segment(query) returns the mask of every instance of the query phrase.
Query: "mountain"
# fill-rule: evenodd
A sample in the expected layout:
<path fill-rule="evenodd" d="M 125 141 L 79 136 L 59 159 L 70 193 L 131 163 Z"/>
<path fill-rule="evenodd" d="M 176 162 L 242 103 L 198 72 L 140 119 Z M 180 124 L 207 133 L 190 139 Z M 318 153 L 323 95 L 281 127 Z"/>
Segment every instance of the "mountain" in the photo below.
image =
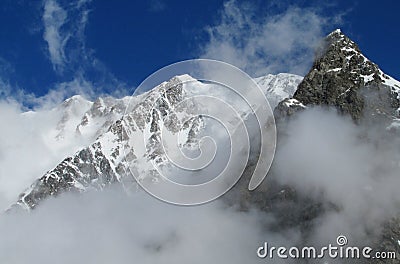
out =
<path fill-rule="evenodd" d="M 156 155 L 159 150 L 156 146 L 158 129 L 157 124 L 160 118 L 161 112 L 164 114 L 171 109 L 167 107 L 182 99 L 182 86 L 178 77 L 160 85 L 146 95 L 144 100 L 135 105 L 131 113 L 122 119 L 122 115 L 127 108 L 130 100 L 134 100 L 138 98 L 131 98 L 127 100 L 97 99 L 83 116 L 80 123 L 76 127 L 75 133 L 82 135 L 89 133 L 100 134 L 94 142 L 71 156 L 67 157 L 53 169 L 34 182 L 28 190 L 21 194 L 17 204 L 26 208 L 33 208 L 41 201 L 50 196 L 54 196 L 67 191 L 84 191 L 88 188 L 101 189 L 110 184 L 118 181 L 122 183 L 128 169 L 126 163 L 135 160 L 140 156 L 152 157 L 159 160 L 163 158 Z M 155 147 L 149 153 L 141 153 L 141 149 L 134 149 L 129 143 L 142 140 L 145 128 L 151 131 L 147 142 Z M 151 107 L 159 99 L 157 110 L 152 111 Z"/>
<path fill-rule="evenodd" d="M 99 98 L 94 102 L 90 102 L 79 96 L 68 99 L 57 109 L 63 113 L 53 134 L 59 141 L 75 138 L 84 138 L 88 144 L 73 154 L 66 157 L 57 165 L 35 181 L 27 190 L 22 193 L 13 208 L 33 209 L 50 196 L 56 196 L 64 192 L 83 192 L 89 189 L 102 189 L 113 183 L 120 183 L 127 191 L 138 187 L 130 173 L 135 174 L 140 181 L 149 181 L 157 183 L 160 179 L 156 166 L 166 166 L 167 157 L 165 151 L 161 146 L 161 134 L 163 125 L 168 133 L 175 134 L 180 131 L 179 143 L 182 148 L 190 149 L 204 131 L 208 121 L 203 117 L 193 115 L 200 106 L 188 99 L 200 88 L 211 92 L 209 84 L 198 81 L 187 75 L 181 75 L 160 84 L 144 94 L 121 99 L 107 98 Z M 341 116 L 351 118 L 354 123 L 361 127 L 373 124 L 389 135 L 398 134 L 400 126 L 400 82 L 385 74 L 379 67 L 364 56 L 357 45 L 339 30 L 335 30 L 326 37 L 317 51 L 315 60 L 309 72 L 304 77 L 288 74 L 269 75 L 253 79 L 258 83 L 268 99 L 278 122 L 278 144 L 285 139 L 286 126 L 282 125 L 290 122 L 305 109 L 316 107 L 336 109 Z M 299 228 L 306 239 L 309 231 L 321 215 L 327 212 L 340 211 L 340 207 L 330 201 L 322 201 L 299 193 L 295 186 L 283 185 L 269 180 L 268 187 L 263 186 L 250 193 L 245 187 L 254 165 L 250 163 L 235 191 L 229 192 L 225 199 L 236 199 L 243 211 L 254 207 L 273 214 L 278 221 L 271 229 L 284 231 Z M 400 231 L 400 218 L 393 218 L 385 224 L 382 234 L 373 244 L 384 251 L 397 250 Z M 240 113 L 245 119 L 249 113 L 243 108 Z M 319 124 L 311 124 L 318 128 Z"/>
<path fill-rule="evenodd" d="M 136 187 L 130 174 L 131 165 L 139 175 L 146 175 L 146 180 L 158 181 L 157 171 L 151 166 L 151 161 L 161 164 L 167 160 L 159 141 L 161 122 L 172 132 L 177 132 L 178 127 L 182 125 L 182 120 L 189 118 L 189 122 L 185 123 L 182 133 L 187 136 L 181 141 L 187 145 L 191 143 L 203 125 L 201 118 L 190 118 L 190 107 L 182 107 L 175 109 L 175 105 L 181 102 L 197 88 L 203 84 L 187 75 L 176 77 L 164 83 L 141 95 L 115 99 L 110 97 L 104 98 L 98 98 L 95 102 L 91 102 L 78 95 L 68 99 L 53 111 L 61 111 L 60 117 L 55 130 L 52 134 L 58 144 L 70 140 L 85 142 L 93 141 L 72 155 L 65 158 L 54 168 L 38 179 L 26 190 L 19 197 L 18 201 L 13 207 L 21 206 L 28 209 L 32 209 L 49 196 L 54 196 L 67 191 L 83 192 L 89 188 L 101 189 L 115 182 L 119 182 L 127 189 Z M 292 95 L 303 77 L 291 74 L 270 75 L 254 79 L 265 93 L 273 108 L 284 98 Z M 137 143 L 143 141 L 144 137 L 146 148 Z M 129 107 L 128 114 L 122 117 L 124 113 Z M 184 86 L 188 80 L 193 82 Z M 167 116 L 171 120 L 164 120 Z"/>

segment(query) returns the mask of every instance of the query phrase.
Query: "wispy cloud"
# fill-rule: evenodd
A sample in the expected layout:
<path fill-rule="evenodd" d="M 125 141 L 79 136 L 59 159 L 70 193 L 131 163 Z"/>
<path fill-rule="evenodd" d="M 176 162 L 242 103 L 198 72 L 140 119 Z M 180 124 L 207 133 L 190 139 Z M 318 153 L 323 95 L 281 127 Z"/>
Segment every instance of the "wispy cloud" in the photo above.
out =
<path fill-rule="evenodd" d="M 85 39 L 85 31 L 90 11 L 88 5 L 92 0 L 82 0 L 74 2 L 71 2 L 67 5 L 62 5 L 56 0 L 45 0 L 43 6 L 43 14 L 42 18 L 43 24 L 43 38 L 47 44 L 47 50 L 49 58 L 55 71 L 60 74 L 65 73 L 63 72 L 74 69 L 81 63 L 87 63 L 91 58 L 91 51 L 86 48 Z"/>
<path fill-rule="evenodd" d="M 259 75 L 267 73 L 288 72 L 304 75 L 312 62 L 314 49 L 320 40 L 334 24 L 339 22 L 339 17 L 327 17 L 320 14 L 316 8 L 301 8 L 293 6 L 287 8 L 282 12 L 269 12 L 264 15 L 249 3 L 240 3 L 232 0 L 225 3 L 218 22 L 207 28 L 209 40 L 202 48 L 201 57 L 217 59 L 231 63 L 243 69 L 252 75 Z"/>
<path fill-rule="evenodd" d="M 166 3 L 164 1 L 160 0 L 153 0 L 149 1 L 149 11 L 154 12 L 159 12 L 164 11 L 167 7 Z"/>
<path fill-rule="evenodd" d="M 322 243 L 340 234 L 347 234 L 355 242 L 373 242 L 371 237 L 380 231 L 380 226 L 383 222 L 397 214 L 400 197 L 397 192 L 400 181 L 398 176 L 400 155 L 400 142 L 396 134 L 389 134 L 381 124 L 356 125 L 348 118 L 339 115 L 334 111 L 318 108 L 310 108 L 295 117 L 288 124 L 286 136 L 278 147 L 274 165 L 275 172 L 271 176 L 278 181 L 295 189 L 299 194 L 310 197 L 317 201 L 330 205 L 335 204 L 335 209 L 322 212 L 318 219 L 310 237 L 313 242 Z"/>
<path fill-rule="evenodd" d="M 258 263 L 256 249 L 264 238 L 262 224 L 269 218 L 264 214 L 253 212 L 238 212 L 217 201 L 200 207 L 182 207 L 170 205 L 159 201 L 143 192 L 139 192 L 129 197 L 115 189 L 98 192 L 90 192 L 80 195 L 62 195 L 56 199 L 50 200 L 31 214 L 11 214 L 0 218 L 0 248 L 5 249 L 0 252 L 0 263 L 54 263 L 55 257 L 60 264 L 73 263 L 140 263 L 144 264 L 169 263 Z M 270 235 L 266 238 L 279 242 L 283 240 L 280 236 Z M 20 254 L 20 248 L 24 248 L 24 254 Z M 279 260 L 273 263 L 282 263 Z"/>
<path fill-rule="evenodd" d="M 92 98 L 107 94 L 115 96 L 119 96 L 126 95 L 128 89 L 126 84 L 118 79 L 110 71 L 99 59 L 95 57 L 93 49 L 87 47 L 86 42 L 86 27 L 88 23 L 91 10 L 90 7 L 92 0 L 78 0 L 65 3 L 57 0 L 44 0 L 42 20 L 43 24 L 43 38 L 47 45 L 46 51 L 55 72 L 59 75 L 60 79 L 58 83 L 54 84 L 54 88 L 45 97 L 37 98 L 24 96 L 24 100 L 35 104 L 49 101 L 54 102 L 62 100 L 77 93 Z"/>
<path fill-rule="evenodd" d="M 60 71 L 63 69 L 66 60 L 65 53 L 65 46 L 71 34 L 69 33 L 62 32 L 62 27 L 65 23 L 67 19 L 67 13 L 56 1 L 52 0 L 47 0 L 44 4 L 44 11 L 43 15 L 44 31 L 43 38 L 47 43 L 49 56 L 55 70 Z"/>

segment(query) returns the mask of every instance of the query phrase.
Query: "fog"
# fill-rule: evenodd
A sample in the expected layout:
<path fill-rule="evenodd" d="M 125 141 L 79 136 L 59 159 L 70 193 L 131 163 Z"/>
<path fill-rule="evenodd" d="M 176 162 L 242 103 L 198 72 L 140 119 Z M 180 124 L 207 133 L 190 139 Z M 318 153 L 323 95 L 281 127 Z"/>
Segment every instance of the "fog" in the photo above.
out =
<path fill-rule="evenodd" d="M 336 12 L 331 16 L 323 15 L 321 11 L 325 8 L 320 2 L 318 7 L 307 7 L 300 8 L 295 5 L 284 4 L 285 7 L 278 11 L 274 5 L 281 5 L 278 1 L 263 2 L 261 7 L 249 2 L 229 0 L 224 3 L 223 9 L 219 11 L 219 18 L 217 22 L 208 26 L 206 30 L 209 40 L 206 44 L 201 46 L 201 57 L 221 60 L 232 64 L 244 70 L 252 76 L 260 76 L 270 73 L 288 72 L 302 75 L 306 74 L 312 63 L 314 51 L 322 37 L 340 23 L 342 14 Z"/>
<path fill-rule="evenodd" d="M 143 191 L 128 196 L 116 187 L 100 192 L 90 192 L 80 195 L 67 195 L 49 200 L 37 209 L 29 213 L 24 212 L 0 216 L 0 263 L 162 263 L 244 263 L 257 261 L 255 250 L 263 239 L 258 219 L 264 219 L 261 213 L 256 211 L 241 213 L 225 206 L 220 201 L 197 207 L 182 207 L 170 205 L 155 199 Z"/>
<path fill-rule="evenodd" d="M 282 144 L 278 145 L 277 154 L 275 160 L 276 175 L 273 176 L 278 182 L 292 186 L 301 194 L 312 198 L 317 201 L 333 204 L 335 208 L 320 216 L 315 222 L 315 228 L 312 232 L 311 241 L 320 244 L 333 239 L 340 234 L 346 234 L 351 242 L 372 243 L 372 238 L 379 233 L 381 225 L 391 217 L 398 214 L 400 198 L 398 187 L 400 183 L 400 148 L 398 136 L 388 133 L 384 127 L 355 125 L 349 117 L 338 115 L 336 111 L 317 108 L 312 108 L 302 113 L 289 123 L 287 130 L 288 136 L 282 138 Z"/>
<path fill-rule="evenodd" d="M 0 122 L 1 126 L 0 139 L 0 196 L 4 199 L 0 199 L 0 210 L 4 210 L 17 200 L 19 194 L 27 188 L 38 178 L 54 167 L 67 156 L 72 154 L 83 146 L 89 144 L 94 140 L 94 136 L 76 136 L 76 126 L 79 122 L 85 111 L 89 109 L 91 103 L 80 103 L 74 102 L 70 104 L 60 104 L 56 107 L 52 106 L 52 98 L 47 98 L 33 111 L 25 111 L 22 104 L 11 100 L 0 100 Z"/>

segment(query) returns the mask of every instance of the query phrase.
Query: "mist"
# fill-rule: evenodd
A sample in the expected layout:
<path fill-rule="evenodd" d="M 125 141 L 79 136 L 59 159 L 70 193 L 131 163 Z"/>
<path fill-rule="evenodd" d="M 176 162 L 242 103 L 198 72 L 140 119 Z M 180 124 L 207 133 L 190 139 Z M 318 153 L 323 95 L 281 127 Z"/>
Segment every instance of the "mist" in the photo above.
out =
<path fill-rule="evenodd" d="M 244 2 L 231 0 L 225 2 L 223 8 L 219 13 L 219 18 L 217 22 L 208 26 L 206 30 L 209 41 L 200 47 L 200 57 L 205 58 L 221 60 L 235 65 L 254 77 L 262 76 L 268 73 L 278 73 L 287 72 L 302 75 L 306 74 L 312 63 L 315 49 L 326 32 L 332 27 L 341 23 L 341 14 L 327 16 L 320 13 L 321 7 L 300 8 L 295 5 L 290 5 L 286 8 L 277 12 L 273 7 L 275 1 L 262 4 L 262 11 L 250 2 Z"/>
<path fill-rule="evenodd" d="M 0 119 L 1 127 L 0 150 L 0 210 L 4 210 L 18 199 L 18 195 L 31 185 L 34 181 L 50 169 L 54 167 L 67 156 L 72 154 L 84 145 L 89 144 L 93 139 L 93 137 L 76 137 L 74 122 L 78 123 L 79 119 L 90 106 L 89 104 L 83 104 L 78 107 L 71 109 L 62 105 L 48 109 L 52 104 L 50 99 L 44 101 L 35 111 L 25 111 L 23 106 L 15 101 L 4 101 L 0 100 Z M 63 123 L 66 127 L 62 128 L 58 127 L 65 117 L 68 117 L 68 121 Z"/>
<path fill-rule="evenodd" d="M 382 224 L 399 213 L 400 197 L 398 192 L 400 164 L 400 142 L 397 135 L 389 133 L 384 127 L 372 124 L 367 126 L 354 124 L 350 117 L 339 115 L 336 110 L 331 109 L 311 108 L 297 115 L 294 119 L 290 121 L 286 131 L 287 135 L 282 137 L 278 147 L 274 165 L 275 173 L 272 177 L 280 183 L 294 188 L 299 194 L 330 205 L 331 209 L 321 214 L 315 219 L 309 242 L 323 244 L 341 234 L 346 234 L 352 243 L 371 243 L 381 230 Z"/>
<path fill-rule="evenodd" d="M 128 263 L 234 263 L 257 262 L 256 249 L 263 239 L 259 219 L 263 219 L 263 213 L 255 211 L 244 213 L 228 207 L 219 201 L 198 207 L 182 207 L 166 204 L 141 191 L 129 196 L 116 186 L 102 192 L 94 191 L 79 195 L 67 194 L 48 200 L 31 213 L 21 212 L 0 216 L 0 263 L 9 263 Z"/>

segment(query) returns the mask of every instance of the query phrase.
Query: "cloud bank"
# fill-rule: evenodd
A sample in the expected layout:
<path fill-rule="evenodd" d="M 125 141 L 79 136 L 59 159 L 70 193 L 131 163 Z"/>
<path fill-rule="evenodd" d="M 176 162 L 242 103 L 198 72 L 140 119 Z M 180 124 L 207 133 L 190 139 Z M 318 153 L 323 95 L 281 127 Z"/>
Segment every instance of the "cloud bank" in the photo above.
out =
<path fill-rule="evenodd" d="M 60 263 L 186 263 L 258 263 L 256 252 L 258 245 L 262 239 L 260 226 L 258 222 L 262 218 L 262 214 L 256 212 L 240 213 L 217 202 L 199 207 L 182 207 L 169 205 L 155 199 L 143 192 L 139 192 L 129 197 L 116 188 L 101 192 L 91 192 L 81 195 L 66 195 L 49 201 L 30 214 L 14 214 L 0 217 L 0 232 L 2 236 L 0 243 L 0 262 L 7 263 Z"/>
<path fill-rule="evenodd" d="M 282 138 L 282 143 L 278 147 L 274 166 L 275 172 L 272 177 L 282 184 L 291 186 L 302 195 L 324 203 L 330 210 L 322 214 L 315 220 L 310 242 L 320 244 L 333 239 L 340 234 L 345 234 L 354 243 L 372 243 L 372 238 L 379 233 L 382 224 L 390 218 L 397 214 L 400 197 L 398 193 L 400 162 L 400 141 L 397 136 L 386 132 L 385 128 L 372 125 L 365 127 L 356 125 L 349 119 L 334 112 L 318 108 L 312 108 L 298 115 L 296 119 L 289 123 L 287 130 L 288 136 Z"/>
<path fill-rule="evenodd" d="M 22 111 L 22 106 L 14 100 L 4 101 L 0 99 L 0 123 L 3 124 L 0 133 L 0 210 L 2 211 L 6 209 L 18 199 L 18 195 L 31 185 L 34 181 L 40 177 L 46 172 L 54 167 L 67 156 L 72 154 L 84 145 L 90 144 L 93 138 L 76 137 L 75 131 L 76 125 L 90 105 L 79 102 L 69 106 L 62 105 L 54 108 L 52 99 L 57 100 L 59 96 L 54 92 L 54 99 L 49 96 L 40 103 L 40 108 L 35 108 L 36 112 L 31 111 L 25 112 Z M 61 139 L 57 136 L 62 133 Z"/>

